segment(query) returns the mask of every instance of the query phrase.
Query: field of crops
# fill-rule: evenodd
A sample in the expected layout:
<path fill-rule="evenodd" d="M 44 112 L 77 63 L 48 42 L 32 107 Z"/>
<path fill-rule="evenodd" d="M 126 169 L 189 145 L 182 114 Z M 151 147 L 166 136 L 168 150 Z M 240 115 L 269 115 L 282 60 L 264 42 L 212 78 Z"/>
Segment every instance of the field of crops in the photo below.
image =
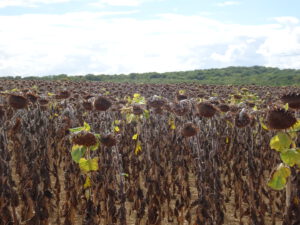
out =
<path fill-rule="evenodd" d="M 300 224 L 299 213 L 300 180 L 297 176 L 297 167 L 300 163 L 300 153 L 297 148 L 299 124 L 297 120 L 300 104 L 299 89 L 290 87 L 220 86 L 181 84 L 172 85 L 57 81 L 7 81 L 0 82 L 0 225 L 42 225 L 55 224 L 70 225 L 77 224 L 92 225 L 96 224 L 111 225 L 159 225 L 169 224 L 190 225 L 249 224 L 253 225 L 276 224 Z"/>

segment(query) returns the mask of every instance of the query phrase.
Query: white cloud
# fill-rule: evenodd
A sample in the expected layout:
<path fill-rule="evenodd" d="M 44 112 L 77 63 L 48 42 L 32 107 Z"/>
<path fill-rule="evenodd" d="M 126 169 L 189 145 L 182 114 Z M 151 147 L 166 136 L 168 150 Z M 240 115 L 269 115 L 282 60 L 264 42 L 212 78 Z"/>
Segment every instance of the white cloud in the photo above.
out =
<path fill-rule="evenodd" d="M 103 5 L 120 6 L 137 6 L 141 4 L 143 2 L 140 0 L 101 0 L 97 2 L 98 4 Z"/>
<path fill-rule="evenodd" d="M 242 3 L 238 1 L 226 1 L 222 2 L 216 3 L 216 6 L 223 7 L 228 6 L 239 5 Z"/>
<path fill-rule="evenodd" d="M 98 13 L 82 12 L 59 15 L 41 15 L 31 14 L 16 16 L 0 16 L 0 75 L 42 75 L 66 73 L 70 74 L 105 73 L 111 74 L 136 72 L 188 70 L 213 67 L 221 67 L 235 65 L 264 65 L 285 68 L 300 68 L 299 54 L 300 50 L 300 27 L 297 23 L 292 26 L 278 20 L 270 24 L 252 26 L 246 25 L 230 24 L 200 16 L 186 16 L 175 14 L 169 14 L 159 15 L 151 19 L 138 20 L 129 16 L 137 11 L 125 11 L 123 12 L 106 12 Z M 124 16 L 117 18 L 106 15 L 122 14 Z"/>
<path fill-rule="evenodd" d="M 98 7 L 113 6 L 129 6 L 134 7 L 142 5 L 143 3 L 157 1 L 164 1 L 162 0 L 96 0 L 98 1 L 94 1 L 90 3 L 89 4 L 89 5 Z"/>
<path fill-rule="evenodd" d="M 67 2 L 71 0 L 1 0 L 0 3 L 0 8 L 2 8 L 10 6 L 14 6 L 31 7 L 35 7 L 40 4 L 49 4 L 58 3 Z"/>

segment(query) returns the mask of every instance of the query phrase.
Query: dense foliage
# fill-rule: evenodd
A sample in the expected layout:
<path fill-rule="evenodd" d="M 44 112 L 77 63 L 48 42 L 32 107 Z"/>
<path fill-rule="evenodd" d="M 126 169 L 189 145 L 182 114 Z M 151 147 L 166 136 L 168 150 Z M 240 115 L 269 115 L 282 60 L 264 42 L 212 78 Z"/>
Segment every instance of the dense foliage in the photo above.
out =
<path fill-rule="evenodd" d="M 235 84 L 233 85 L 249 84 L 274 86 L 293 85 L 300 85 L 300 70 L 288 69 L 282 69 L 258 66 L 254 66 L 252 67 L 231 67 L 220 69 L 211 69 L 188 71 L 173 72 L 159 73 L 155 72 L 143 73 L 132 73 L 128 75 L 121 74 L 119 75 L 95 75 L 91 74 L 74 76 L 69 76 L 65 74 L 39 77 L 1 77 L 5 79 L 23 79 L 28 80 L 32 79 L 51 80 L 75 80 L 82 81 L 86 80 L 91 81 L 120 82 L 154 83 L 169 83 L 192 82 L 196 82 L 202 84 Z"/>

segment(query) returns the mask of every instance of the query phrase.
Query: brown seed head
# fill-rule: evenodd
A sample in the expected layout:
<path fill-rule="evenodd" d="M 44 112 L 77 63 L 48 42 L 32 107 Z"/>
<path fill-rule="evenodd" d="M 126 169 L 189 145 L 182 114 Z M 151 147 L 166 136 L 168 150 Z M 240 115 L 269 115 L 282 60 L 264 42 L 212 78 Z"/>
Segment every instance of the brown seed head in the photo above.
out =
<path fill-rule="evenodd" d="M 4 117 L 5 113 L 5 112 L 2 105 L 0 105 L 0 120 Z"/>
<path fill-rule="evenodd" d="M 104 111 L 108 110 L 111 107 L 112 103 L 106 98 L 101 96 L 99 97 L 94 101 L 94 105 L 95 109 L 100 111 Z"/>
<path fill-rule="evenodd" d="M 100 140 L 102 144 L 108 147 L 112 147 L 112 146 L 116 145 L 116 141 L 115 137 L 111 134 L 107 134 L 109 135 L 105 135 L 101 136 Z"/>
<path fill-rule="evenodd" d="M 176 96 L 176 100 L 179 101 L 184 100 L 188 98 L 186 95 L 181 94 L 177 94 Z"/>
<path fill-rule="evenodd" d="M 226 104 L 221 104 L 217 107 L 221 110 L 220 111 L 224 112 L 228 112 L 230 109 L 230 107 Z"/>
<path fill-rule="evenodd" d="M 300 109 L 300 94 L 296 93 L 291 93 L 289 94 L 283 95 L 281 98 L 281 99 L 284 103 L 288 103 L 290 108 L 295 109 Z"/>
<path fill-rule="evenodd" d="M 27 99 L 33 103 L 34 103 L 38 100 L 38 96 L 32 93 L 27 93 L 26 95 Z"/>
<path fill-rule="evenodd" d="M 70 97 L 71 95 L 69 91 L 62 91 L 54 97 L 56 97 L 56 99 L 66 99 Z"/>
<path fill-rule="evenodd" d="M 172 110 L 175 114 L 179 116 L 183 116 L 189 112 L 190 108 L 188 100 L 183 100 L 176 103 L 172 104 Z"/>
<path fill-rule="evenodd" d="M 97 140 L 94 134 L 90 132 L 82 131 L 73 135 L 72 140 L 74 144 L 81 145 L 88 147 L 92 146 L 96 144 L 97 144 Z"/>
<path fill-rule="evenodd" d="M 144 111 L 140 105 L 136 104 L 134 105 L 133 106 L 133 114 L 135 115 L 139 115 L 143 114 Z"/>
<path fill-rule="evenodd" d="M 184 137 L 191 137 L 197 134 L 197 133 L 199 129 L 192 123 L 186 123 L 182 129 L 181 132 Z"/>
<path fill-rule="evenodd" d="M 84 101 L 82 104 L 84 108 L 84 109 L 89 111 L 93 109 L 93 107 L 92 103 L 88 101 Z"/>
<path fill-rule="evenodd" d="M 242 128 L 248 126 L 246 125 L 250 124 L 251 120 L 249 116 L 246 112 L 241 111 L 241 112 L 236 114 L 235 119 L 235 124 L 238 128 Z"/>
<path fill-rule="evenodd" d="M 47 99 L 43 98 L 39 99 L 39 104 L 43 106 L 47 105 L 49 102 Z"/>
<path fill-rule="evenodd" d="M 214 115 L 217 111 L 215 107 L 212 104 L 203 102 L 197 105 L 199 115 L 205 117 L 209 118 L 214 116 Z"/>
<path fill-rule="evenodd" d="M 270 129 L 287 129 L 293 126 L 297 121 L 293 114 L 289 111 L 287 111 L 284 109 L 278 108 L 280 109 L 275 109 L 268 112 L 267 119 L 267 124 Z"/>
<path fill-rule="evenodd" d="M 9 96 L 9 100 L 8 101 L 10 106 L 15 109 L 22 109 L 26 107 L 28 103 L 27 99 L 24 97 L 20 95 L 15 95 L 13 94 Z"/>
<path fill-rule="evenodd" d="M 157 96 L 153 96 L 148 100 L 147 104 L 151 107 L 154 108 L 160 108 L 166 104 L 166 100 L 163 98 Z"/>

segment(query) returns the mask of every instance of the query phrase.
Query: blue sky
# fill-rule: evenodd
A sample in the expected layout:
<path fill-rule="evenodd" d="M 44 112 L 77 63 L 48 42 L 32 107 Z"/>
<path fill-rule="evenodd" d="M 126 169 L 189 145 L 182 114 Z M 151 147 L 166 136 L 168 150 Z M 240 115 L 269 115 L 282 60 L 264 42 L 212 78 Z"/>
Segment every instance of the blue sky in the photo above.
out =
<path fill-rule="evenodd" d="M 235 1 L 171 0 L 0 0 L 0 75 L 42 75 L 66 73 L 71 74 L 113 74 L 137 72 L 159 72 L 235 66 L 243 66 L 262 65 L 283 68 L 300 68 L 300 1 L 294 0 L 239 0 Z"/>

